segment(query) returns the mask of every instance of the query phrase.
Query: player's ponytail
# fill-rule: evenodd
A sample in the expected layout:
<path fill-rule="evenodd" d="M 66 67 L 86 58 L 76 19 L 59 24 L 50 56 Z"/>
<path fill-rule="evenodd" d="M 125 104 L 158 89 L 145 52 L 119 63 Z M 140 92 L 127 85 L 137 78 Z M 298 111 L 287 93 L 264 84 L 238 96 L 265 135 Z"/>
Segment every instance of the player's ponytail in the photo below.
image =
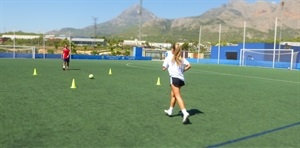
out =
<path fill-rule="evenodd" d="M 180 60 L 182 60 L 181 55 L 181 48 L 179 44 L 173 44 L 172 47 L 173 52 L 173 56 L 172 60 L 174 63 L 174 61 L 178 64 L 176 65 L 181 65 L 182 61 Z"/>

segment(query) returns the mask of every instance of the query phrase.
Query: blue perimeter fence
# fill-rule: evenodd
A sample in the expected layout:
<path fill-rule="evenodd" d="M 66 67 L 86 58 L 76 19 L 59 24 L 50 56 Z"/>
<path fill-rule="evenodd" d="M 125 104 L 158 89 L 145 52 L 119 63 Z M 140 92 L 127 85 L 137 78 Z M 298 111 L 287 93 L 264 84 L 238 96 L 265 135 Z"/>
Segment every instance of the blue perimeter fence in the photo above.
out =
<path fill-rule="evenodd" d="M 71 55 L 71 59 L 81 59 L 98 60 L 152 60 L 152 57 L 145 57 L 127 56 L 116 56 L 98 55 L 89 55 L 73 54 L 75 55 Z M 0 53 L 0 58 L 25 58 L 42 59 L 61 59 L 61 54 L 35 54 L 35 57 L 32 57 L 32 54 L 15 53 L 15 55 L 12 54 L 14 53 Z"/>
<path fill-rule="evenodd" d="M 191 58 L 187 59 L 189 62 L 194 63 L 211 64 L 216 64 L 231 65 L 235 65 L 239 66 L 240 64 L 240 60 L 235 60 L 213 59 L 196 59 Z M 245 65 L 248 66 L 268 67 L 272 68 L 273 66 L 273 62 L 271 61 L 259 61 L 247 60 L 246 62 L 245 60 Z M 274 65 L 275 68 L 281 68 L 285 69 L 290 68 L 290 62 L 275 62 Z M 300 70 L 300 63 L 294 63 L 293 65 L 293 69 L 295 69 Z"/>
<path fill-rule="evenodd" d="M 152 57 L 146 57 L 126 56 L 118 56 L 98 55 L 91 55 L 73 54 L 75 55 L 71 55 L 71 59 L 78 59 L 99 60 L 152 60 Z M 234 65 L 240 65 L 240 61 L 238 60 L 210 59 L 203 59 L 187 58 L 187 60 L 191 63 L 212 64 Z M 12 54 L 14 53 L 0 53 L 0 58 L 33 58 L 31 54 L 15 53 L 15 55 Z M 271 61 L 250 61 L 245 65 L 251 66 L 272 67 L 273 67 L 273 62 Z M 61 58 L 61 54 L 35 54 L 35 59 L 59 59 Z M 290 67 L 290 63 L 288 62 L 275 62 L 275 68 L 286 68 Z M 296 63 L 293 65 L 293 69 L 295 69 L 300 70 L 300 63 Z"/>

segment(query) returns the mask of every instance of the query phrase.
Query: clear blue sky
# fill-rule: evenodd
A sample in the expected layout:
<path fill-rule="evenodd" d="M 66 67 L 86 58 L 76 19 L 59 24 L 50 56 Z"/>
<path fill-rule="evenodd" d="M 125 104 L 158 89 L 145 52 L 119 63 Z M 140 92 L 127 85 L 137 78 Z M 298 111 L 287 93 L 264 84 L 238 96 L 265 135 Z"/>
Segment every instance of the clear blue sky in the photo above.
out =
<path fill-rule="evenodd" d="M 47 32 L 53 30 L 58 30 L 62 28 L 69 27 L 80 29 L 94 24 L 94 17 L 97 18 L 97 23 L 105 22 L 118 16 L 121 12 L 135 4 L 139 4 L 139 0 L 0 0 L 0 32 L 17 31 L 41 33 Z M 161 18 L 166 18 L 170 19 L 200 15 L 213 8 L 217 8 L 229 2 L 229 0 L 143 0 L 143 7 Z M 279 3 L 280 0 L 266 0 L 272 2 Z M 250 3 L 253 3 L 257 0 L 245 0 Z"/>

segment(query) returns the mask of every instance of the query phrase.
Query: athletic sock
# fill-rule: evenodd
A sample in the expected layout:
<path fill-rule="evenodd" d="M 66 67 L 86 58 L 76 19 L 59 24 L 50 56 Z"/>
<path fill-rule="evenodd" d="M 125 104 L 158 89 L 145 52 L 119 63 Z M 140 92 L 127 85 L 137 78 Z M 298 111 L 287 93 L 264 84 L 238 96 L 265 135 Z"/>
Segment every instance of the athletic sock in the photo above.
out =
<path fill-rule="evenodd" d="M 183 109 L 181 110 L 184 115 L 190 114 L 185 110 L 187 109 Z"/>

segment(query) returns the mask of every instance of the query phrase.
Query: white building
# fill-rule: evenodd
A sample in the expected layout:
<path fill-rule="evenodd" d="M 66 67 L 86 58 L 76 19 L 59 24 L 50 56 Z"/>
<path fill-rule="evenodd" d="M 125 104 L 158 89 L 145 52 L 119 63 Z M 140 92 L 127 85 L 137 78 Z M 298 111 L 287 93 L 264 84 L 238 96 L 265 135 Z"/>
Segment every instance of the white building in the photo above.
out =
<path fill-rule="evenodd" d="M 86 38 L 78 38 L 74 37 L 76 38 L 71 38 L 71 41 L 75 44 L 81 46 L 88 45 L 90 45 L 97 44 L 95 45 L 99 44 L 104 45 L 105 41 L 104 39 L 100 39 Z"/>
<path fill-rule="evenodd" d="M 35 35 L 2 35 L 2 38 L 19 39 L 33 39 L 38 38 L 41 36 Z"/>
<path fill-rule="evenodd" d="M 139 41 L 136 39 L 134 40 L 125 40 L 123 41 L 123 45 L 135 46 L 140 45 L 145 45 L 146 47 L 145 43 L 146 45 L 146 41 Z M 172 44 L 170 43 L 154 43 L 150 42 L 149 45 L 149 46 L 157 48 L 171 48 Z"/>
<path fill-rule="evenodd" d="M 123 41 L 123 45 L 127 45 L 132 46 L 142 45 L 146 43 L 146 41 L 139 41 L 136 39 L 134 40 L 125 40 Z"/>
<path fill-rule="evenodd" d="M 284 45 L 295 46 L 300 46 L 300 42 L 280 42 L 280 45 Z"/>
<path fill-rule="evenodd" d="M 73 43 L 79 46 L 94 45 L 100 44 L 103 45 L 105 44 L 105 40 L 104 39 L 90 38 L 83 38 L 75 37 L 71 37 L 71 39 L 72 43 Z M 69 36 L 59 35 L 61 36 L 49 35 L 45 35 L 45 39 L 59 39 L 63 40 L 66 39 L 70 41 L 70 37 Z"/>
<path fill-rule="evenodd" d="M 167 49 L 171 48 L 172 44 L 170 43 L 150 43 L 148 44 L 152 47 L 159 48 L 167 48 Z"/>

